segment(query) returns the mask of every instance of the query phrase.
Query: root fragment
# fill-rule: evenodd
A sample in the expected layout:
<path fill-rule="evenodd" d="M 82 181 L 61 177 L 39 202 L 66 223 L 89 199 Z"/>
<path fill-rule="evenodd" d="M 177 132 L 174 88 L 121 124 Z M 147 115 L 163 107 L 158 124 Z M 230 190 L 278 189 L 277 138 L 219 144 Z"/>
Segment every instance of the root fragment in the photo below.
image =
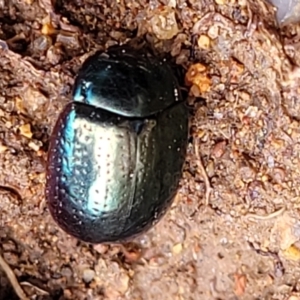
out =
<path fill-rule="evenodd" d="M 285 211 L 286 207 L 283 207 L 277 210 L 272 213 L 265 215 L 259 215 L 251 213 L 247 214 L 246 213 L 246 218 L 250 220 L 269 220 L 276 217 L 280 215 Z"/>
<path fill-rule="evenodd" d="M 14 273 L 10 267 L 6 262 L 2 256 L 0 254 L 0 267 L 2 268 L 10 282 L 14 290 L 18 297 L 22 300 L 29 300 L 29 299 L 25 294 L 20 285 Z"/>
<path fill-rule="evenodd" d="M 203 165 L 202 159 L 199 153 L 199 149 L 200 143 L 198 138 L 195 138 L 195 145 L 194 150 L 197 157 L 197 163 L 200 173 L 204 180 L 206 192 L 205 193 L 205 205 L 208 206 L 210 201 L 210 195 L 212 191 L 211 185 L 206 171 Z"/>

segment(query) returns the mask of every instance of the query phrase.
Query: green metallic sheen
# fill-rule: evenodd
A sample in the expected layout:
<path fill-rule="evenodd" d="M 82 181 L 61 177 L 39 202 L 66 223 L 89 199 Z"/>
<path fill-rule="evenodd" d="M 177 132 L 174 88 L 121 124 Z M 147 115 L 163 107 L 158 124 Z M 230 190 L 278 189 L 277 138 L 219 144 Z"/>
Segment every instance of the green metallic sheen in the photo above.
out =
<path fill-rule="evenodd" d="M 74 102 L 69 103 L 59 117 L 51 136 L 47 172 L 46 197 L 50 211 L 54 219 L 65 231 L 81 240 L 92 243 L 123 242 L 148 229 L 162 217 L 172 202 L 177 191 L 185 158 L 188 136 L 188 110 L 181 98 L 181 94 L 176 79 L 167 63 L 151 57 L 151 59 L 137 53 L 124 51 L 120 48 L 107 53 L 94 55 L 84 63 L 75 84 L 74 93 Z M 157 84 L 158 77 L 164 84 Z M 83 85 L 92 87 L 89 91 Z M 105 72 L 107 68 L 113 72 Z"/>

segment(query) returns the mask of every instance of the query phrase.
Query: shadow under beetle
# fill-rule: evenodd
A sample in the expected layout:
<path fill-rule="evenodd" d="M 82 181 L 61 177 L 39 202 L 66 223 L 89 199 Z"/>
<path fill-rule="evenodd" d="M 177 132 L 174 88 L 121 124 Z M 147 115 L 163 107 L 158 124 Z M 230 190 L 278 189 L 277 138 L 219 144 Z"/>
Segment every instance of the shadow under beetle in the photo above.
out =
<path fill-rule="evenodd" d="M 162 217 L 172 202 L 177 190 L 185 157 L 188 138 L 188 110 L 182 98 L 178 82 L 169 64 L 164 60 L 144 54 L 131 48 L 118 46 L 101 53 L 97 53 L 86 60 L 80 69 L 74 85 L 72 100 L 64 109 L 57 121 L 51 136 L 48 156 L 46 190 L 46 198 L 52 217 L 64 231 L 81 240 L 91 243 L 123 242 L 132 238 L 148 229 Z"/>

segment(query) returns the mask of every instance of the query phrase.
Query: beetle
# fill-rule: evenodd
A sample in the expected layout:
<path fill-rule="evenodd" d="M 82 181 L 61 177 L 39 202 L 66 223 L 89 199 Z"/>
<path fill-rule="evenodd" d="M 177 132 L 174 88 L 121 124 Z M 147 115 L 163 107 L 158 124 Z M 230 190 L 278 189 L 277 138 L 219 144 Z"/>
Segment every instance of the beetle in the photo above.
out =
<path fill-rule="evenodd" d="M 118 243 L 127 241 L 144 232 L 160 220 L 171 204 L 177 191 L 185 159 L 188 137 L 188 109 L 182 98 L 178 81 L 167 61 L 126 46 L 114 46 L 103 52 L 98 52 L 88 58 L 82 65 L 75 80 L 71 102 L 67 104 L 58 119 L 51 134 L 48 155 L 45 197 L 52 217 L 64 231 L 80 240 L 93 244 L 106 243 Z"/>

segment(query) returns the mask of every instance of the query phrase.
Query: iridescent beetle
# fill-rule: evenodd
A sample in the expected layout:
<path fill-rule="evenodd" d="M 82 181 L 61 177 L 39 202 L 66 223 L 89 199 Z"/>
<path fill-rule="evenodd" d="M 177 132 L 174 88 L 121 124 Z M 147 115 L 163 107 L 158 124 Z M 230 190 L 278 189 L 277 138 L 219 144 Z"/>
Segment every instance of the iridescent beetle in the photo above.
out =
<path fill-rule="evenodd" d="M 188 110 L 182 98 L 177 79 L 168 63 L 153 56 L 146 55 L 127 47 L 114 47 L 103 53 L 97 53 L 86 60 L 80 70 L 75 82 L 72 102 L 67 104 L 57 121 L 50 140 L 47 171 L 46 198 L 52 216 L 62 229 L 81 240 L 91 243 L 120 242 L 125 241 L 148 229 L 162 217 L 172 202 L 177 190 L 185 157 L 188 138 Z"/>

